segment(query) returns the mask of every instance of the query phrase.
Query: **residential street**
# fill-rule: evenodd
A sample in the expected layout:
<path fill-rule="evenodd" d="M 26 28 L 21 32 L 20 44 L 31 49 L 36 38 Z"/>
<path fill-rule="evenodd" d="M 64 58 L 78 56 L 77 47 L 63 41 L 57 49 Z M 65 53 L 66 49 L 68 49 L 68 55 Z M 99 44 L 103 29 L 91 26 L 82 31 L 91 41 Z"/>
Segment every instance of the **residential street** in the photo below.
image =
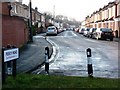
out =
<path fill-rule="evenodd" d="M 56 48 L 58 53 L 57 54 L 55 58 L 54 57 L 54 62 L 50 64 L 50 74 L 64 75 L 73 76 L 88 76 L 87 71 L 87 59 L 86 50 L 87 48 L 91 48 L 92 52 L 92 56 L 93 72 L 93 76 L 96 77 L 116 78 L 118 78 L 118 42 L 113 41 L 97 40 L 84 37 L 84 36 L 73 31 L 68 30 L 61 33 L 56 36 L 47 36 L 48 41 L 52 43 Z M 38 73 L 36 74 L 44 73 L 44 67 L 40 68 L 33 72 L 34 73 Z"/>
<path fill-rule="evenodd" d="M 82 87 L 82 86 L 86 88 L 87 83 L 89 88 L 96 86 L 99 88 L 104 87 L 117 87 L 117 82 L 120 78 L 120 53 L 119 55 L 120 49 L 120 0 L 85 0 L 81 1 L 79 0 L 73 1 L 75 0 L 53 0 L 50 2 L 47 0 L 0 0 L 0 63 L 0 89 L 5 88 L 23 88 L 24 86 L 28 88 L 40 88 L 44 87 L 51 88 L 51 87 L 56 88 L 66 88 L 67 86 L 71 88 L 77 88 L 77 86 Z M 83 78 L 81 79 L 77 80 L 77 78 Z M 60 79 L 64 77 L 66 79 Z M 67 83 L 70 81 L 72 83 Z"/>

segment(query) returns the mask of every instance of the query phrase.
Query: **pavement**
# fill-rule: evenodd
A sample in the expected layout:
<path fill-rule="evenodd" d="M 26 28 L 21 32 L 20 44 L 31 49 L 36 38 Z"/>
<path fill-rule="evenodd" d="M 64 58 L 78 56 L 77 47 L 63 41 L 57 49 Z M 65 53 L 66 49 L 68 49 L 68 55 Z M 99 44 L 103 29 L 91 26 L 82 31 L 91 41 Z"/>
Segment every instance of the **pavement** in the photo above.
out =
<path fill-rule="evenodd" d="M 113 38 L 113 41 L 119 42 L 120 40 L 120 38 Z"/>
<path fill-rule="evenodd" d="M 33 37 L 33 43 L 26 44 L 23 49 L 20 53 L 20 56 L 18 60 L 17 58 L 17 72 L 19 73 L 23 73 L 30 72 L 42 66 L 40 65 L 43 65 L 45 60 L 45 47 L 49 47 L 50 55 L 51 56 L 53 51 L 53 47 L 51 43 L 46 40 L 45 37 L 38 35 L 37 35 Z"/>

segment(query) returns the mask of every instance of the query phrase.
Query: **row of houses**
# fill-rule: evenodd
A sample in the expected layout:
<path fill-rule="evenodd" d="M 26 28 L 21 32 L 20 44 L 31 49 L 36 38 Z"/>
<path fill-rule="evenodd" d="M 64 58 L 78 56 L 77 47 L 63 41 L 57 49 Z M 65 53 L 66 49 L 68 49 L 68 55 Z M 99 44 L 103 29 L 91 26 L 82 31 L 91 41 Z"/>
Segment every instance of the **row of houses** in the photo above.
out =
<path fill-rule="evenodd" d="M 0 22 L 2 26 L 1 33 L 0 33 L 2 37 L 2 39 L 0 43 L 2 43 L 2 47 L 7 47 L 5 46 L 9 44 L 13 45 L 17 45 L 15 46 L 20 47 L 27 43 L 28 43 L 30 34 L 29 27 L 30 9 L 29 5 L 22 4 L 21 2 L 0 2 L 0 9 L 1 7 L 0 16 L 1 16 L 0 19 L 1 22 Z M 45 32 L 45 27 L 47 24 L 52 22 L 52 18 L 51 20 L 47 20 L 46 18 L 46 14 L 41 14 L 43 13 L 38 12 L 38 8 L 36 7 L 34 10 L 32 7 L 32 24 L 35 29 L 35 33 L 38 33 Z"/>
<path fill-rule="evenodd" d="M 16 47 L 20 47 L 29 41 L 29 37 L 30 33 L 29 32 L 28 21 L 30 17 L 29 10 L 30 12 L 29 6 L 21 3 L 22 2 L 0 2 L 0 8 L 2 8 L 1 12 L 0 10 L 0 15 L 3 17 L 0 17 L 0 20 L 2 20 L 1 24 L 2 26 L 2 46 L 6 46 L 8 44 L 12 44 L 18 46 Z M 99 9 L 99 10 L 94 12 L 90 15 L 85 18 L 84 24 L 82 24 L 83 26 L 88 27 L 94 27 L 98 28 L 102 27 L 107 28 L 111 28 L 114 32 L 114 35 L 120 37 L 120 29 L 120 0 L 116 0 L 113 2 L 108 3 L 108 5 L 104 6 L 105 7 Z M 49 23 L 53 23 L 53 19 L 46 20 L 46 14 L 41 13 L 39 12 L 37 6 L 34 10 L 32 7 L 32 25 L 35 26 L 37 33 L 45 32 L 45 26 Z M 118 31 L 117 35 L 115 32 L 117 31 Z"/>
<path fill-rule="evenodd" d="M 82 23 L 82 24 L 85 28 L 86 27 L 94 28 L 92 27 L 97 28 L 111 28 L 113 31 L 115 37 L 120 37 L 120 0 L 116 0 L 112 2 L 110 2 L 102 8 L 101 8 L 97 11 L 93 12 L 90 16 L 89 14 Z"/>
<path fill-rule="evenodd" d="M 30 8 L 28 4 L 28 6 L 19 2 L 13 2 L 9 4 L 11 5 L 10 6 L 13 8 L 10 10 L 10 16 L 17 16 L 22 17 L 27 21 L 30 17 L 30 13 L 29 15 L 30 9 L 28 8 Z M 46 15 L 47 14 L 43 14 L 39 12 L 38 13 L 38 9 L 36 6 L 34 10 L 32 7 L 32 25 L 36 25 L 36 23 L 38 28 L 42 27 L 40 26 L 45 27 L 45 25 L 47 22 L 48 21 L 50 20 L 47 20 L 46 22 L 46 17 L 45 19 Z M 42 31 L 38 30 L 38 34 L 39 33 Z"/>

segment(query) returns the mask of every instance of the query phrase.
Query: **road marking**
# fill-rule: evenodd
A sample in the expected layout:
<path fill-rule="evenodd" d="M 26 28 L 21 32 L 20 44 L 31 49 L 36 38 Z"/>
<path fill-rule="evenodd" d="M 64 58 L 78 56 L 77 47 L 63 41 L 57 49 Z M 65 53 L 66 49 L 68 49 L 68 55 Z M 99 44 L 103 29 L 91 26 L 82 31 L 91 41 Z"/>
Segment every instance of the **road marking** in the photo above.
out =
<path fill-rule="evenodd" d="M 70 31 L 72 35 L 73 36 L 69 36 L 67 31 L 67 33 L 64 33 L 66 34 L 62 37 L 72 37 L 77 36 L 74 32 Z"/>
<path fill-rule="evenodd" d="M 78 36 L 73 32 L 71 31 L 73 35 L 74 36 Z"/>
<path fill-rule="evenodd" d="M 58 59 L 59 55 L 59 49 L 58 45 L 51 40 L 49 39 L 45 39 L 52 44 L 53 48 L 53 52 L 51 58 L 48 60 L 53 61 L 53 60 L 56 61 Z"/>
<path fill-rule="evenodd" d="M 35 36 L 32 38 L 44 38 L 44 36 Z"/>

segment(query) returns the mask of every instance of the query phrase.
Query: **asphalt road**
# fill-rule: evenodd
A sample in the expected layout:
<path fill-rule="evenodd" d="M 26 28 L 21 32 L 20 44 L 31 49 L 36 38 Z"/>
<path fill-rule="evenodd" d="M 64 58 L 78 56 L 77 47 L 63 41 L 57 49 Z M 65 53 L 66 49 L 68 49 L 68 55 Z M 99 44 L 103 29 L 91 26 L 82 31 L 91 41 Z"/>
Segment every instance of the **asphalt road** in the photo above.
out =
<path fill-rule="evenodd" d="M 87 48 L 91 48 L 92 52 L 92 58 L 91 56 L 92 61 L 93 71 L 93 76 L 96 77 L 114 78 L 118 78 L 118 42 L 113 41 L 97 40 L 84 37 L 84 36 L 73 31 L 65 31 L 55 36 L 47 36 L 48 41 L 52 42 L 57 49 L 56 58 L 55 56 L 54 61 L 51 65 L 50 63 L 50 73 L 53 74 L 63 75 L 72 76 L 88 76 L 87 69 L 87 59 L 86 50 Z M 44 69 L 44 67 L 42 67 L 42 70 L 37 70 L 37 73 L 43 73 Z"/>

